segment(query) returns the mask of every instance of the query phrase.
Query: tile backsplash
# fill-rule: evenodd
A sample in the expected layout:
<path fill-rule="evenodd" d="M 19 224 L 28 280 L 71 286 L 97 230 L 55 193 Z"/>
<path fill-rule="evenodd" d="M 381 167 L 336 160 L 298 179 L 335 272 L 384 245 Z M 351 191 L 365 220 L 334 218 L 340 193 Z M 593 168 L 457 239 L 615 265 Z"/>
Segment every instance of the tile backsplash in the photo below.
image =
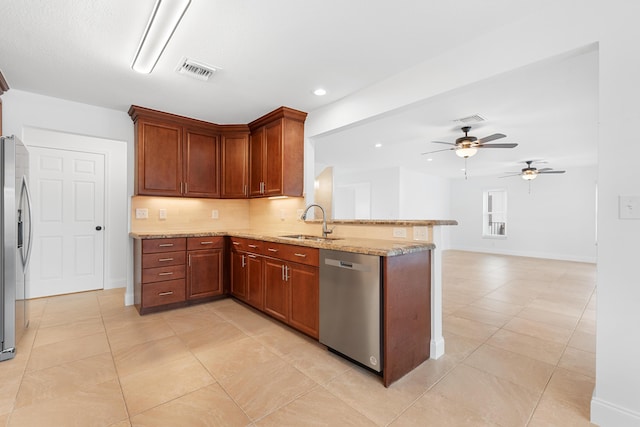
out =
<path fill-rule="evenodd" d="M 303 221 L 299 218 L 306 205 L 303 197 L 244 199 L 212 199 L 134 196 L 131 199 L 131 232 L 201 231 L 206 230 L 219 231 L 250 229 L 273 233 L 293 234 L 298 233 L 304 234 L 321 235 L 322 230 L 320 211 L 315 208 L 315 221 Z M 398 226 L 388 225 L 344 224 L 333 224 L 329 223 L 329 228 L 333 228 L 332 237 L 372 238 L 390 240 L 413 240 L 412 227 L 407 228 L 406 237 L 394 237 L 394 230 Z M 146 209 L 149 217 L 142 219 L 136 218 L 136 209 Z M 166 213 L 166 218 L 161 218 L 161 209 Z M 215 212 L 218 218 L 213 218 Z"/>

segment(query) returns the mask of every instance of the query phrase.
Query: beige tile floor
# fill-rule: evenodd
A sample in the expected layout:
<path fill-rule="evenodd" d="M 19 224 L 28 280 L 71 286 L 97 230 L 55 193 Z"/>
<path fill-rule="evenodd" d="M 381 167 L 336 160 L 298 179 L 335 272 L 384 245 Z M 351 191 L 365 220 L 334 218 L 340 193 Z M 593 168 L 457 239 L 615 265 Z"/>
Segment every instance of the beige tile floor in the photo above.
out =
<path fill-rule="evenodd" d="M 446 355 L 437 360 L 429 360 L 386 390 L 379 378 L 326 351 L 321 345 L 230 299 L 140 317 L 133 307 L 123 307 L 123 290 L 89 292 L 32 301 L 32 324 L 14 359 L 0 364 L 0 425 L 12 426 L 321 426 L 588 426 L 590 397 L 594 386 L 595 344 L 595 265 L 449 251 L 443 253 L 443 302 Z"/>

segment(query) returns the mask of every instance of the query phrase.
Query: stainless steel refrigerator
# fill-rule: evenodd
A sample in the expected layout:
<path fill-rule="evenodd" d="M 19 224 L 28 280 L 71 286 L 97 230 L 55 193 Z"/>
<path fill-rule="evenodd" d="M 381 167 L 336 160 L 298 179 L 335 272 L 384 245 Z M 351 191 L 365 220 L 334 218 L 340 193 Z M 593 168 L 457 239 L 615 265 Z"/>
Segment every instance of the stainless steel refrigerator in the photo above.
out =
<path fill-rule="evenodd" d="M 24 144 L 14 136 L 0 138 L 0 159 L 3 194 L 0 198 L 0 212 L 1 218 L 0 231 L 2 239 L 1 255 L 0 308 L 0 362 L 15 357 L 16 347 L 28 325 L 29 320 L 27 303 L 28 267 L 32 244 L 32 222 L 31 203 L 28 186 L 29 164 L 28 152 Z"/>

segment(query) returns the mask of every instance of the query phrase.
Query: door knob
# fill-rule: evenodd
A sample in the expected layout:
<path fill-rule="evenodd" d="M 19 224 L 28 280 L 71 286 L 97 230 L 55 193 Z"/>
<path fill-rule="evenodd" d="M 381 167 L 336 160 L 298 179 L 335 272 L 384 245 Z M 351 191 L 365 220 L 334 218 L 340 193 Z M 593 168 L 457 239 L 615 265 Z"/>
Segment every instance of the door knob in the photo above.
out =
<path fill-rule="evenodd" d="M 94 228 L 98 231 L 102 230 L 102 227 L 101 226 L 97 226 Z"/>

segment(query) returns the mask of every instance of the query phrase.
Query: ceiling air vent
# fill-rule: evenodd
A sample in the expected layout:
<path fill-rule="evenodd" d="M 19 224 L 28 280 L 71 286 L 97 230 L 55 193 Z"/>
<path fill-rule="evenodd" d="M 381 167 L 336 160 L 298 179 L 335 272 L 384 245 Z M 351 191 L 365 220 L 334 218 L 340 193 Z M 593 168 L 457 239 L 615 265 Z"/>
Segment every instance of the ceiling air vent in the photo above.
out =
<path fill-rule="evenodd" d="M 197 79 L 201 80 L 206 81 L 217 71 L 216 67 L 211 66 L 192 60 L 188 58 L 184 58 L 181 62 L 177 70 L 180 74 L 184 74 Z"/>
<path fill-rule="evenodd" d="M 457 119 L 454 120 L 454 122 L 465 124 L 474 123 L 485 121 L 485 118 L 484 118 L 478 114 L 473 115 Z"/>

